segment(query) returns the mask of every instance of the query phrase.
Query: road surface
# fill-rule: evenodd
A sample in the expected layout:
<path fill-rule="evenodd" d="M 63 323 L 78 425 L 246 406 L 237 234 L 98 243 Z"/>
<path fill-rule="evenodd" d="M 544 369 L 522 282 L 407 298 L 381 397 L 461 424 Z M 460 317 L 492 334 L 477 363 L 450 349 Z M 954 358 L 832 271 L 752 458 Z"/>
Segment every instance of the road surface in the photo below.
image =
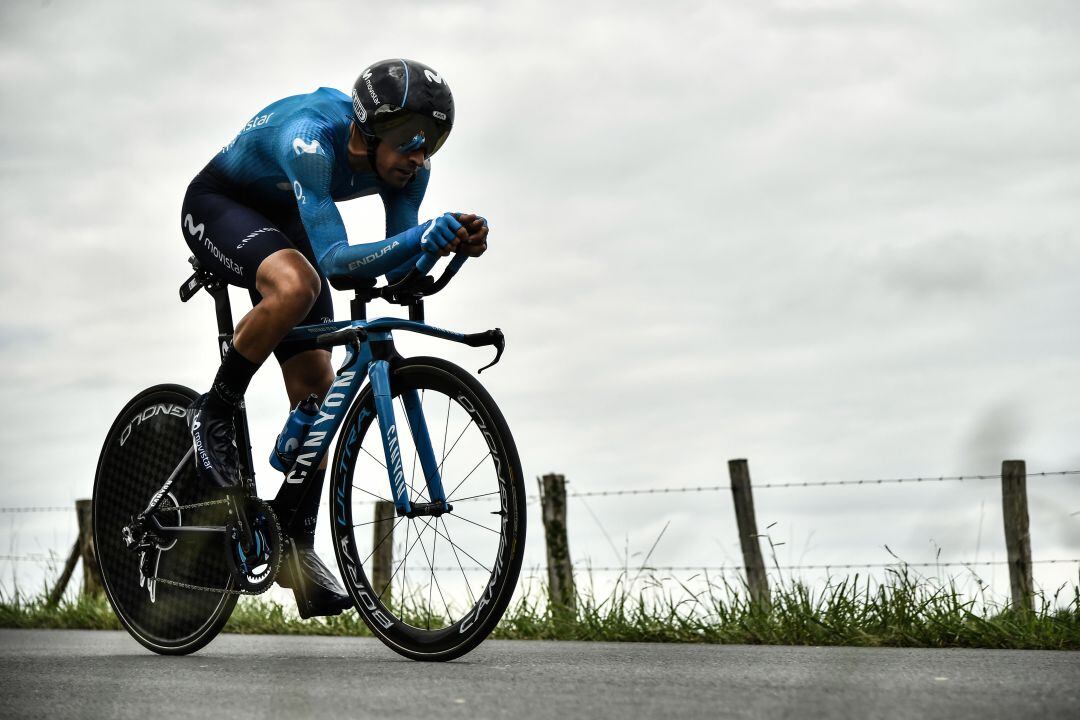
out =
<path fill-rule="evenodd" d="M 198 718 L 204 720 L 243 718 L 461 718 L 559 718 L 661 718 L 669 720 L 692 718 L 934 718 L 963 719 L 1080 718 L 1080 652 L 896 649 L 510 641 L 490 641 L 460 660 L 440 664 L 416 663 L 399 657 L 373 639 L 222 635 L 192 657 L 155 656 L 122 632 L 0 630 L 0 718 Z"/>

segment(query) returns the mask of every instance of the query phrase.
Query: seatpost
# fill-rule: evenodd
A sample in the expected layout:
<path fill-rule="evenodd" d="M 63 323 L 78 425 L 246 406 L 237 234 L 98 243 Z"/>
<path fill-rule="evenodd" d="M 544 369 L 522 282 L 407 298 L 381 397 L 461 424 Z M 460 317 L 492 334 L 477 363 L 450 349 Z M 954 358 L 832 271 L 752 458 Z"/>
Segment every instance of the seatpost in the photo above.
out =
<path fill-rule="evenodd" d="M 213 297 L 215 304 L 215 311 L 219 335 L 219 353 L 224 356 L 226 344 L 234 333 L 234 328 L 230 300 L 226 284 L 218 281 L 213 281 L 205 285 L 206 290 Z"/>

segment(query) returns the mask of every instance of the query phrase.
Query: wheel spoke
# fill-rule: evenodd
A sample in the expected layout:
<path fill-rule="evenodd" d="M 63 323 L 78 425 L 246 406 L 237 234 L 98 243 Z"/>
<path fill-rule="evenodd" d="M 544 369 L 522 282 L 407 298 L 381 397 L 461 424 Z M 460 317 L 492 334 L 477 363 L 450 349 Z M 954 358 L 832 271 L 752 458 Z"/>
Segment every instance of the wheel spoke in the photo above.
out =
<path fill-rule="evenodd" d="M 452 517 L 459 519 L 483 529 L 487 531 L 497 535 L 501 535 L 501 532 L 498 530 L 494 530 L 476 522 L 457 514 L 451 513 L 447 513 Z"/>
<path fill-rule="evenodd" d="M 379 597 L 382 597 L 387 589 L 389 588 L 399 572 L 401 572 L 408 557 L 414 547 L 419 537 L 419 533 L 416 538 L 414 538 L 412 545 L 408 545 L 401 561 L 398 563 L 397 568 L 388 580 L 386 584 L 379 593 Z M 430 525 L 430 521 L 428 521 L 426 525 Z"/>
<path fill-rule="evenodd" d="M 441 470 L 446 458 L 446 448 L 448 436 L 449 422 L 449 416 L 452 399 L 448 394 L 447 397 L 447 405 L 446 416 L 444 422 L 444 434 L 441 457 L 439 466 Z"/>
<path fill-rule="evenodd" d="M 418 450 L 418 446 L 416 442 L 416 434 L 404 403 L 403 397 L 399 396 L 398 398 L 402 411 L 410 430 L 410 436 L 412 437 L 414 448 L 414 455 L 411 467 L 410 478 L 407 482 L 412 498 L 423 499 L 426 495 L 422 492 L 418 494 L 415 489 L 415 472 L 417 464 Z"/>
<path fill-rule="evenodd" d="M 407 573 L 407 568 L 402 573 L 402 586 L 400 598 L 401 606 L 402 610 L 404 610 L 404 603 L 406 598 L 405 589 L 405 584 Z M 409 535 L 412 523 L 411 522 L 406 524 L 406 539 L 405 543 L 408 548 L 409 544 Z M 409 547 L 403 557 L 402 562 L 402 566 L 406 566 L 409 553 L 412 551 Z M 419 539 L 419 535 L 417 535 L 417 540 Z"/>
<path fill-rule="evenodd" d="M 374 455 L 372 453 L 362 446 L 361 445 L 361 450 L 370 457 L 378 463 L 385 471 L 386 467 L 385 463 Z"/>
<path fill-rule="evenodd" d="M 496 490 L 491 492 L 470 496 L 463 498 L 458 498 L 454 500 L 458 503 L 501 494 L 501 491 Z"/>
<path fill-rule="evenodd" d="M 386 540 L 392 536 L 398 524 L 403 517 L 400 517 L 395 519 L 396 520 L 393 526 L 386 532 L 368 555 L 361 563 L 361 565 L 367 563 L 370 559 Z"/>
<path fill-rule="evenodd" d="M 457 491 L 486 459 L 492 455 L 490 449 L 476 464 L 472 470 L 463 478 L 447 496 L 447 501 L 449 501 L 453 495 L 453 493 Z"/>
<path fill-rule="evenodd" d="M 455 545 L 451 543 L 453 553 L 465 583 L 465 586 L 470 598 L 470 606 L 475 604 L 475 597 L 472 592 L 471 587 L 462 564 Z M 444 531 L 446 531 L 445 521 L 440 516 L 440 520 L 443 523 Z"/>
<path fill-rule="evenodd" d="M 371 492 L 354 484 L 353 483 L 352 487 L 357 490 L 373 497 L 380 501 L 389 502 L 394 502 L 381 496 Z"/>
<path fill-rule="evenodd" d="M 468 422 L 459 434 L 450 448 L 443 456 L 438 469 L 441 475 L 445 461 L 457 446 L 464 434 L 473 423 L 473 419 L 470 417 Z"/>
<path fill-rule="evenodd" d="M 370 525 L 398 520 L 400 518 L 394 517 L 387 517 L 377 520 L 364 522 L 353 524 L 351 527 L 355 528 Z"/>
<path fill-rule="evenodd" d="M 447 533 L 441 533 L 440 534 L 436 526 L 436 533 L 442 537 L 457 550 L 460 550 L 460 552 L 470 559 L 483 569 L 490 574 L 493 571 L 463 548 L 452 541 L 449 536 L 449 530 L 444 521 L 444 528 L 447 528 Z"/>
<path fill-rule="evenodd" d="M 437 526 L 433 541 L 432 552 L 430 559 L 427 555 L 427 550 L 422 540 L 420 541 L 421 548 L 429 565 L 430 573 L 428 588 L 427 623 L 427 630 L 431 629 L 430 624 L 432 613 L 431 605 L 432 603 L 432 586 L 438 589 L 441 598 L 447 613 L 448 624 L 453 624 L 453 617 L 435 573 L 435 553 L 438 537 Z"/>

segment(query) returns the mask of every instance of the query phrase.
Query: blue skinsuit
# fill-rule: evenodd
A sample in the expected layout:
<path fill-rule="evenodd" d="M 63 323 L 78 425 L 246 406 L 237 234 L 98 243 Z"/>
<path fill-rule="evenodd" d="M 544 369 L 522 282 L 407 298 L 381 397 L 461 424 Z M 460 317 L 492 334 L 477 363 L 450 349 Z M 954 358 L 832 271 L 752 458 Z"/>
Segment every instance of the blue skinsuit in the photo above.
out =
<path fill-rule="evenodd" d="M 418 211 L 431 173 L 427 162 L 404 188 L 396 188 L 380 180 L 371 170 L 354 170 L 347 160 L 347 146 L 352 120 L 352 102 L 347 95 L 331 88 L 320 88 L 313 93 L 285 98 L 261 110 L 210 162 L 189 185 L 181 212 L 181 227 L 188 245 L 202 266 L 231 284 L 248 288 L 254 304 L 262 300 L 255 283 L 257 266 L 268 256 L 282 249 L 297 249 L 321 274 L 321 291 L 302 325 L 330 321 L 334 315 L 327 277 L 349 276 L 371 282 L 384 273 L 395 279 L 405 274 L 420 255 L 420 238 L 426 226 L 418 226 Z M 386 212 L 386 239 L 349 246 L 343 222 L 334 202 L 379 193 Z M 281 346 L 274 352 L 281 362 L 304 348 L 295 343 Z"/>
<path fill-rule="evenodd" d="M 320 270 L 327 276 L 348 275 L 371 279 L 414 261 L 420 252 L 420 236 L 423 228 L 418 226 L 418 211 L 431 173 L 427 163 L 405 188 L 399 189 L 382 182 L 371 170 L 356 171 L 349 165 L 346 150 L 353 117 L 350 97 L 337 90 L 323 87 L 312 93 L 284 98 L 258 112 L 204 170 L 225 184 L 243 189 L 246 197 L 260 209 L 293 204 L 297 208 Z M 345 228 L 335 203 L 377 193 L 382 197 L 386 214 L 386 240 L 349 246 Z"/>

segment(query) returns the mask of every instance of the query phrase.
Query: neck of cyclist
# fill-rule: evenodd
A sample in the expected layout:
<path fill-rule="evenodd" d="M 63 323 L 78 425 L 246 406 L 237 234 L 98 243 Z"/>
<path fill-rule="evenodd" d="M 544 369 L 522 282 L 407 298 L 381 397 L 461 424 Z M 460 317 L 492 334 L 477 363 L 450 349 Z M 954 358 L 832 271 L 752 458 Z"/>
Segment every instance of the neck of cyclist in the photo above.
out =
<path fill-rule="evenodd" d="M 349 164 L 353 169 L 363 171 L 374 171 L 385 182 L 396 187 L 404 187 L 424 164 L 424 151 L 420 149 L 407 153 L 399 152 L 385 143 L 378 143 L 375 149 L 374 157 L 371 156 L 366 142 L 354 124 L 351 128 L 347 151 Z"/>

